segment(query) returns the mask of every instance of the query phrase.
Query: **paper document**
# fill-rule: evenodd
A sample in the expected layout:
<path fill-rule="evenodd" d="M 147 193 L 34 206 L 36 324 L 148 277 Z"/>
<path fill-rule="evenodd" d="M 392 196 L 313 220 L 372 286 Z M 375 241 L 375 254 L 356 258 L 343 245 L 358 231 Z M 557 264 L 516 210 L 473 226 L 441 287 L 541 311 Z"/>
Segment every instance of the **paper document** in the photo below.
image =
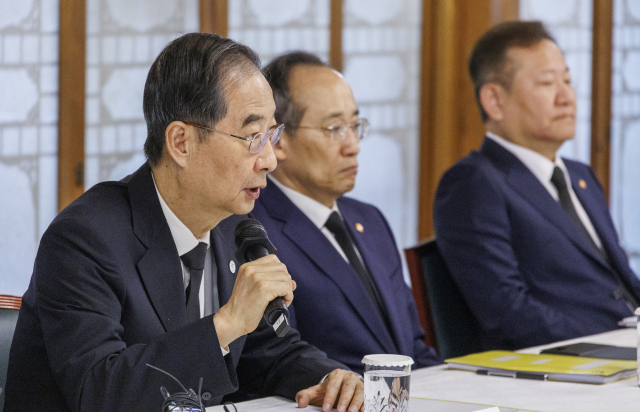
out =
<path fill-rule="evenodd" d="M 451 412 L 534 412 L 526 410 L 486 405 L 441 400 L 417 398 L 410 398 L 409 409 L 411 411 Z"/>
<path fill-rule="evenodd" d="M 533 411 L 469 403 L 419 398 L 410 398 L 409 405 L 409 411 L 416 411 L 449 412 L 536 412 Z M 260 399 L 242 403 L 236 405 L 238 412 L 306 412 L 310 411 L 317 412 L 322 411 L 321 407 L 311 406 L 300 410 L 295 402 L 285 400 L 281 398 L 265 398 L 264 401 Z M 208 407 L 206 412 L 216 412 L 223 411 L 223 406 Z M 265 407 L 260 407 L 261 402 Z M 233 412 L 233 407 L 229 409 Z M 335 412 L 336 408 L 331 410 Z"/>
<path fill-rule="evenodd" d="M 497 407 L 488 407 L 485 405 L 478 405 L 444 401 L 439 401 L 424 399 L 410 399 L 409 406 L 410 410 L 422 411 L 445 412 L 513 412 L 518 411 L 513 409 L 501 409 Z M 285 406 L 279 407 L 274 407 L 258 411 L 260 412 L 293 412 L 322 411 L 321 407 L 310 406 L 304 409 L 299 409 L 295 404 L 289 407 Z M 240 407 L 237 412 L 243 412 Z M 331 410 L 335 412 L 336 408 Z"/>

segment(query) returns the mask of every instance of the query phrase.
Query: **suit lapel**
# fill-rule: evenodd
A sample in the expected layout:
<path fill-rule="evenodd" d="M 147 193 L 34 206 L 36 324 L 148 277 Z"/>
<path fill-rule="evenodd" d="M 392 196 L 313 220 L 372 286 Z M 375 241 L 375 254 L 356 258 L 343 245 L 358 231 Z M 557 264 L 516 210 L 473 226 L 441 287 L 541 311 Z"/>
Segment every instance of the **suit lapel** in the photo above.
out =
<path fill-rule="evenodd" d="M 235 257 L 235 243 L 233 237 L 237 223 L 246 218 L 246 215 L 238 216 L 234 215 L 220 222 L 211 232 L 212 253 L 217 269 L 217 280 L 219 300 L 221 307 L 227 303 L 231 296 L 237 275 L 240 266 Z M 246 339 L 246 334 L 230 343 L 230 351 L 234 356 L 234 362 L 237 364 L 239 357 Z M 231 268 L 234 269 L 232 273 Z"/>
<path fill-rule="evenodd" d="M 596 188 L 590 185 L 584 189 L 580 186 L 580 181 L 587 182 L 581 178 L 588 178 L 588 176 L 581 176 L 578 171 L 569 164 L 566 164 L 571 178 L 572 187 L 582 206 L 586 212 L 600 239 L 604 250 L 610 259 L 610 263 L 601 258 L 602 263 L 612 270 L 611 265 L 618 266 L 619 260 L 617 254 L 617 249 L 612 245 L 617 245 L 617 238 L 615 234 L 615 230 L 608 219 L 609 211 L 600 209 L 598 205 L 603 204 L 594 197 Z M 623 273 L 625 269 L 618 267 L 618 273 Z"/>
<path fill-rule="evenodd" d="M 517 157 L 489 138 L 486 138 L 480 151 L 490 159 L 492 163 L 506 175 L 506 180 L 510 187 L 540 212 L 541 216 L 545 218 L 576 246 L 595 260 L 608 267 L 603 258 L 593 245 L 567 216 L 559 203 L 549 193 L 535 176 Z"/>
<path fill-rule="evenodd" d="M 151 302 L 166 331 L 172 331 L 186 324 L 186 309 L 182 270 L 178 253 L 169 228 L 161 208 L 152 179 L 150 167 L 146 163 L 129 178 L 129 194 L 131 202 L 133 229 L 137 237 L 148 249 L 146 253 L 137 264 L 141 279 Z"/>
<path fill-rule="evenodd" d="M 284 223 L 283 234 L 305 254 L 342 292 L 366 325 L 385 350 L 391 353 L 396 350 L 390 335 L 369 298 L 365 289 L 354 270 L 343 258 L 325 236 L 275 185 L 271 184 L 261 195 L 265 209 L 270 216 Z"/>
<path fill-rule="evenodd" d="M 211 232 L 211 236 L 213 255 L 217 268 L 217 280 L 220 305 L 222 306 L 228 301 L 231 296 L 240 264 L 236 259 L 234 251 L 236 250 L 234 240 L 232 237 L 235 232 L 235 226 L 242 220 L 248 218 L 245 214 L 244 216 L 232 216 L 219 223 Z M 233 273 L 230 268 L 234 269 Z"/>
<path fill-rule="evenodd" d="M 338 204 L 345 221 L 350 234 L 354 241 L 377 287 L 383 301 L 385 311 L 388 317 L 389 325 L 393 331 L 392 337 L 396 345 L 398 353 L 410 353 L 412 349 L 403 344 L 406 342 L 401 337 L 407 332 L 400 326 L 405 324 L 406 320 L 400 318 L 399 310 L 396 310 L 399 303 L 393 294 L 393 289 L 389 279 L 389 274 L 383 270 L 387 267 L 382 264 L 377 264 L 378 258 L 374 245 L 376 239 L 371 238 L 370 233 L 366 231 L 361 232 L 355 231 L 355 226 L 361 218 L 357 215 L 349 208 L 344 206 L 339 199 Z"/>

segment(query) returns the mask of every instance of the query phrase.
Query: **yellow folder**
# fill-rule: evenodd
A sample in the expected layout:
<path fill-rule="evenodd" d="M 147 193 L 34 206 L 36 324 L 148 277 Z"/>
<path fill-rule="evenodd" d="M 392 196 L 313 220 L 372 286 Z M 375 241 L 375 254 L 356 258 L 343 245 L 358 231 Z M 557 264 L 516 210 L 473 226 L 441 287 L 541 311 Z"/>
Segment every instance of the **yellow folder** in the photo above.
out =
<path fill-rule="evenodd" d="M 479 374 L 541 380 L 552 380 L 599 384 L 612 382 L 617 380 L 631 377 L 637 375 L 637 362 L 571 356 L 540 354 L 541 355 L 520 353 L 509 351 L 488 351 L 445 360 L 449 368 L 475 371 Z"/>

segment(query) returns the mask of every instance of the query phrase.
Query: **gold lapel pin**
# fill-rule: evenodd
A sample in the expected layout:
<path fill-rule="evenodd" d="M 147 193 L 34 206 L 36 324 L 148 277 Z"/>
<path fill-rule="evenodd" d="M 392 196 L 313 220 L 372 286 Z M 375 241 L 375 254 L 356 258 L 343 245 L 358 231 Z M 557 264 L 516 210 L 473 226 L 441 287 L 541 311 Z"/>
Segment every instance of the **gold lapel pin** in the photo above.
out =
<path fill-rule="evenodd" d="M 580 179 L 578 183 L 580 187 L 580 188 L 585 189 L 587 188 L 587 185 L 585 181 L 586 180 Z"/>
<path fill-rule="evenodd" d="M 361 233 L 364 231 L 364 228 L 362 224 L 360 223 L 356 223 L 355 226 L 356 230 Z"/>

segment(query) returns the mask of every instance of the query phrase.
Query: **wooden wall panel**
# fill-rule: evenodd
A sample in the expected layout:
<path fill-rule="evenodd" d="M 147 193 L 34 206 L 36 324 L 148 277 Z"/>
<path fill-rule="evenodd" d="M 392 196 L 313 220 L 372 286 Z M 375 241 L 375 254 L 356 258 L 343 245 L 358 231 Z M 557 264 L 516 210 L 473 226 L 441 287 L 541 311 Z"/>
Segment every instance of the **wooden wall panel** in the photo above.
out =
<path fill-rule="evenodd" d="M 492 25 L 505 21 L 519 20 L 519 0 L 493 0 L 491 3 L 491 19 Z"/>
<path fill-rule="evenodd" d="M 612 70 L 613 2 L 609 0 L 593 0 L 593 39 L 592 62 L 591 128 L 591 165 L 603 188 L 607 197 L 609 197 L 610 175 L 610 141 L 611 119 Z"/>
<path fill-rule="evenodd" d="M 213 33 L 226 38 L 228 34 L 228 0 L 200 0 L 199 2 L 200 32 Z"/>
<path fill-rule="evenodd" d="M 492 26 L 497 12 L 500 19 L 510 18 L 511 11 L 494 6 L 495 1 L 499 1 L 501 7 L 506 4 L 512 5 L 513 1 L 501 0 L 461 0 L 457 1 L 439 0 L 424 0 L 423 5 L 420 111 L 420 159 L 419 238 L 424 239 L 434 236 L 432 217 L 433 211 L 433 202 L 438 183 L 443 173 L 457 161 L 470 151 L 479 147 L 484 136 L 485 130 L 480 118 L 467 70 L 467 60 L 473 46 L 479 37 Z"/>
<path fill-rule="evenodd" d="M 83 193 L 84 185 L 85 82 L 86 0 L 60 0 L 59 55 L 58 162 L 58 210 L 61 210 Z"/>
<path fill-rule="evenodd" d="M 339 72 L 342 72 L 343 66 L 342 36 L 343 22 L 343 0 L 330 0 L 330 34 L 329 57 L 329 63 L 332 68 Z"/>

